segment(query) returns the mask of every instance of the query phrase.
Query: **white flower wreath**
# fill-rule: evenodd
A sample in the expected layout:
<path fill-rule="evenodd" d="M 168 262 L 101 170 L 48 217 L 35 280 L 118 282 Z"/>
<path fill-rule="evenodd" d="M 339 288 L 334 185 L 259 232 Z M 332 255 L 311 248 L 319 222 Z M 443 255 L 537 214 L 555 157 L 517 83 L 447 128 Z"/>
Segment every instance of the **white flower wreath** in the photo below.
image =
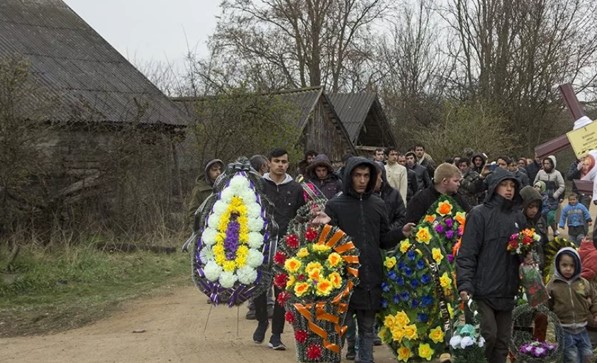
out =
<path fill-rule="evenodd" d="M 199 253 L 201 261 L 204 265 L 203 270 L 207 279 L 213 282 L 218 282 L 224 288 L 232 288 L 237 281 L 247 285 L 255 282 L 258 275 L 256 269 L 263 264 L 264 256 L 260 250 L 264 243 L 264 237 L 262 233 L 265 223 L 263 218 L 264 212 L 261 205 L 257 201 L 257 195 L 249 180 L 245 176 L 238 174 L 231 179 L 229 183 L 220 193 L 220 199 L 214 205 L 207 219 L 207 225 L 202 234 L 201 239 L 203 245 Z M 231 214 L 236 215 L 236 221 L 240 224 L 236 243 L 236 251 L 227 251 L 225 245 Z M 228 257 L 230 253 L 234 254 L 233 258 Z"/>

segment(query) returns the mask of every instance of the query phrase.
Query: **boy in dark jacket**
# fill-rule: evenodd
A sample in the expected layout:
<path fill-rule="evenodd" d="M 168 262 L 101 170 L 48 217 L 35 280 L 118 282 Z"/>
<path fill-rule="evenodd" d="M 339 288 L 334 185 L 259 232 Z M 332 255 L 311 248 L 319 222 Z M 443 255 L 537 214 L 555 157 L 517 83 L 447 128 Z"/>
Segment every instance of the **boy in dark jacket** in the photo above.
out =
<path fill-rule="evenodd" d="M 296 214 L 299 208 L 305 204 L 303 197 L 303 188 L 287 174 L 289 163 L 288 154 L 286 150 L 282 149 L 275 149 L 269 154 L 270 172 L 263 175 L 264 187 L 264 191 L 269 201 L 274 204 L 275 208 L 274 213 L 274 218 L 279 227 L 278 234 L 278 238 L 282 238 L 286 234 L 289 222 Z M 255 311 L 258 325 L 253 335 L 253 341 L 258 344 L 264 341 L 266 332 L 269 324 L 268 320 L 267 303 L 267 293 L 265 292 L 254 298 Z M 281 339 L 285 322 L 284 318 L 285 310 L 283 306 L 275 303 L 272 320 L 272 334 L 268 344 L 269 347 L 275 350 L 285 350 L 286 348 Z M 279 289 L 274 287 L 275 297 L 279 294 Z"/>
<path fill-rule="evenodd" d="M 540 193 L 534 188 L 530 186 L 526 186 L 521 189 L 520 194 L 522 198 L 522 211 L 526 219 L 527 225 L 526 223 L 527 228 L 533 228 L 537 234 L 541 235 L 541 239 L 536 246 L 536 250 L 539 255 L 539 267 L 542 272 L 544 268 L 545 260 L 543 246 L 548 242 L 547 227 L 547 222 L 541 213 L 543 201 Z"/>
<path fill-rule="evenodd" d="M 306 181 L 312 184 L 328 199 L 330 199 L 338 193 L 341 192 L 342 187 L 342 183 L 339 177 L 335 173 L 329 158 L 324 154 L 318 154 L 306 170 Z"/>
<path fill-rule="evenodd" d="M 328 201 L 325 207 L 325 213 L 321 213 L 313 223 L 329 223 L 337 226 L 353 238 L 353 242 L 360 252 L 359 284 L 354 288 L 349 304 L 348 317 L 356 315 L 359 340 L 358 362 L 373 362 L 374 323 L 376 311 L 380 309 L 382 293 L 381 284 L 384 278 L 382 253 L 380 249 L 389 249 L 395 246 L 405 235 L 410 233 L 413 224 L 407 224 L 401 229 L 390 230 L 388 223 L 386 205 L 380 197 L 374 194 L 374 190 L 377 179 L 378 170 L 373 161 L 360 157 L 353 157 L 347 162 L 343 185 L 343 193 Z"/>
<path fill-rule="evenodd" d="M 586 328 L 589 316 L 597 324 L 597 293 L 586 279 L 581 277 L 581 261 L 578 253 L 573 248 L 567 247 L 558 251 L 554 260 L 554 275 L 552 280 L 548 283 L 547 288 L 550 296 L 549 307 L 559 319 L 564 332 L 564 341 L 560 344 L 564 345 L 564 362 L 579 362 L 586 363 L 593 362 L 593 353 L 588 333 Z"/>
<path fill-rule="evenodd" d="M 519 287 L 519 257 L 507 251 L 506 246 L 510 236 L 525 227 L 526 221 L 520 210 L 520 182 L 511 172 L 497 167 L 488 180 L 489 185 L 485 202 L 473 208 L 468 214 L 460 249 L 456 259 L 457 287 L 462 300 L 466 301 L 472 296 L 477 303 L 480 320 L 481 333 L 485 340 L 485 355 L 489 363 L 505 363 L 509 350 L 508 346 L 512 329 L 512 313 L 514 306 L 514 299 Z"/>

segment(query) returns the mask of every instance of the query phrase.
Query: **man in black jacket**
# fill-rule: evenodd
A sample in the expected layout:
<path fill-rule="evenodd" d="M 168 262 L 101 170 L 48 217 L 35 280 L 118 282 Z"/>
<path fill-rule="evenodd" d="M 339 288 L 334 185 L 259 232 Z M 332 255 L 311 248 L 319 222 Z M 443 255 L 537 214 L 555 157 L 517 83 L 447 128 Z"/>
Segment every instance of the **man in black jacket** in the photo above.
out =
<path fill-rule="evenodd" d="M 337 226 L 350 236 L 360 253 L 359 283 L 354 289 L 349 304 L 348 316 L 356 315 L 359 340 L 358 362 L 373 362 L 373 349 L 374 333 L 373 329 L 376 311 L 380 309 L 382 293 L 381 284 L 384 278 L 382 253 L 379 249 L 389 249 L 395 246 L 406 235 L 410 233 L 413 224 L 407 224 L 401 229 L 390 230 L 385 202 L 379 197 L 373 193 L 377 179 L 378 170 L 373 162 L 361 157 L 354 157 L 348 160 L 346 167 L 342 194 L 328 201 L 325 208 L 325 213 L 321 213 L 313 222 L 320 223 L 329 223 Z"/>
<path fill-rule="evenodd" d="M 472 296 L 477 303 L 480 320 L 481 333 L 485 340 L 485 354 L 489 363 L 506 363 L 512 326 L 512 312 L 515 304 L 514 297 L 518 291 L 519 283 L 518 271 L 521 259 L 507 251 L 506 246 L 510 236 L 526 227 L 526 220 L 520 209 L 521 198 L 520 193 L 520 181 L 509 171 L 497 167 L 488 180 L 489 189 L 484 203 L 472 209 L 468 215 L 460 249 L 456 259 L 457 287 L 462 300 L 466 301 Z"/>
<path fill-rule="evenodd" d="M 288 152 L 283 149 L 274 149 L 269 155 L 270 172 L 263 175 L 264 187 L 264 191 L 269 201 L 274 204 L 275 208 L 274 213 L 274 220 L 279 225 L 278 238 L 282 238 L 286 233 L 290 220 L 294 218 L 299 208 L 305 204 L 302 187 L 286 173 L 289 165 Z M 253 335 L 253 339 L 255 343 L 259 344 L 264 341 L 266 331 L 269 325 L 267 307 L 267 293 L 265 292 L 254 298 L 256 318 L 258 322 L 258 326 Z M 284 318 L 285 310 L 283 306 L 279 304 L 275 304 L 272 320 L 272 334 L 268 346 L 275 350 L 286 350 L 285 346 L 281 341 L 281 336 L 285 322 Z M 276 287 L 275 290 L 275 297 L 280 292 Z"/>
<path fill-rule="evenodd" d="M 430 176 L 429 171 L 426 167 L 417 163 L 417 158 L 414 152 L 410 151 L 405 154 L 406 159 L 407 169 L 414 171 L 416 176 L 417 189 L 414 192 L 415 195 L 418 191 L 428 188 L 432 185 Z"/>
<path fill-rule="evenodd" d="M 442 194 L 446 194 L 454 198 L 457 203 L 467 212 L 470 210 L 470 207 L 459 194 L 457 194 L 462 176 L 460 170 L 452 164 L 446 163 L 442 163 L 435 169 L 434 176 L 434 184 L 416 194 L 407 205 L 406 222 L 418 224 L 423 216 L 427 213 L 428 209 L 433 205 Z"/>

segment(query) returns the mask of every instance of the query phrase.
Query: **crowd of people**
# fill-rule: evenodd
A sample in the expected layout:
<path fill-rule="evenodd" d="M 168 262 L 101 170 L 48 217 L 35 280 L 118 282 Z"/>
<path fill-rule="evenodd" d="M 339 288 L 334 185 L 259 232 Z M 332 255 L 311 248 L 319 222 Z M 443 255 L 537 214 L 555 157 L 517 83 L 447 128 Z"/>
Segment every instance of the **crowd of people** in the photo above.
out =
<path fill-rule="evenodd" d="M 393 147 L 375 149 L 370 157 L 346 155 L 339 161 L 332 162 L 325 154 L 308 151 L 294 173 L 289 172 L 291 161 L 285 149 L 273 149 L 267 157 L 258 154 L 250 158 L 251 167 L 263 177 L 265 194 L 275 207 L 275 220 L 279 227 L 279 238 L 284 235 L 290 221 L 306 201 L 301 183 L 306 183 L 318 193 L 328 199 L 324 210 L 313 216 L 313 223 L 329 223 L 339 227 L 351 236 L 360 253 L 359 284 L 355 287 L 349 305 L 346 359 L 373 363 L 373 346 L 381 343 L 376 336 L 375 314 L 381 307 L 381 284 L 384 279 L 381 251 L 391 249 L 413 230 L 430 207 L 442 195 L 450 195 L 467 213 L 467 221 L 456 263 L 457 288 L 461 299 L 465 301 L 474 296 L 481 318 L 481 332 L 486 341 L 485 352 L 488 362 L 506 362 L 512 326 L 512 314 L 519 289 L 519 263 L 537 263 L 541 269 L 546 268 L 541 246 L 560 233 L 559 229 L 568 228 L 569 239 L 581 248 L 561 250 L 555 258 L 554 276 L 548 287 L 552 295 L 549 305 L 561 320 L 564 328 L 566 362 L 586 362 L 593 357 L 585 326 L 597 320 L 597 304 L 595 278 L 597 274 L 597 252 L 589 228 L 592 222 L 588 208 L 593 197 L 574 188 L 567 194 L 564 176 L 558 171 L 556 157 L 534 158 L 499 156 L 490 161 L 484 153 L 464 150 L 462 155 L 451 158 L 438 165 L 420 143 L 404 153 Z M 246 319 L 256 319 L 257 325 L 252 338 L 255 343 L 263 343 L 271 321 L 271 334 L 268 345 L 273 350 L 286 350 L 281 338 L 284 327 L 284 307 L 275 303 L 274 297 L 279 292 L 268 292 L 252 298 Z M 197 230 L 197 211 L 211 192 L 215 181 L 225 167 L 223 161 L 214 158 L 206 163 L 203 176 L 198 177 L 188 209 L 188 225 Z M 522 228 L 533 228 L 541 237 L 535 256 L 518 257 L 507 252 L 505 246 L 510 236 Z M 584 171 L 582 160 L 576 160 L 564 175 L 569 180 L 578 179 Z M 571 287 L 575 304 L 561 297 L 566 286 Z M 448 355 L 440 357 L 443 362 L 451 360 Z"/>

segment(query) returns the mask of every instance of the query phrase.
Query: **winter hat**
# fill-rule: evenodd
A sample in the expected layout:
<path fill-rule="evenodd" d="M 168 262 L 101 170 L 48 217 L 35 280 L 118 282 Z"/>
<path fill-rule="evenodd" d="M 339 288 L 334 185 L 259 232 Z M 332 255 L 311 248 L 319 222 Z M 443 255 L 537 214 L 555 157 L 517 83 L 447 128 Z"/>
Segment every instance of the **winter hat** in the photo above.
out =
<path fill-rule="evenodd" d="M 546 190 L 546 185 L 544 181 L 538 180 L 534 185 L 534 187 L 539 188 L 539 192 L 542 193 L 544 193 Z"/>

